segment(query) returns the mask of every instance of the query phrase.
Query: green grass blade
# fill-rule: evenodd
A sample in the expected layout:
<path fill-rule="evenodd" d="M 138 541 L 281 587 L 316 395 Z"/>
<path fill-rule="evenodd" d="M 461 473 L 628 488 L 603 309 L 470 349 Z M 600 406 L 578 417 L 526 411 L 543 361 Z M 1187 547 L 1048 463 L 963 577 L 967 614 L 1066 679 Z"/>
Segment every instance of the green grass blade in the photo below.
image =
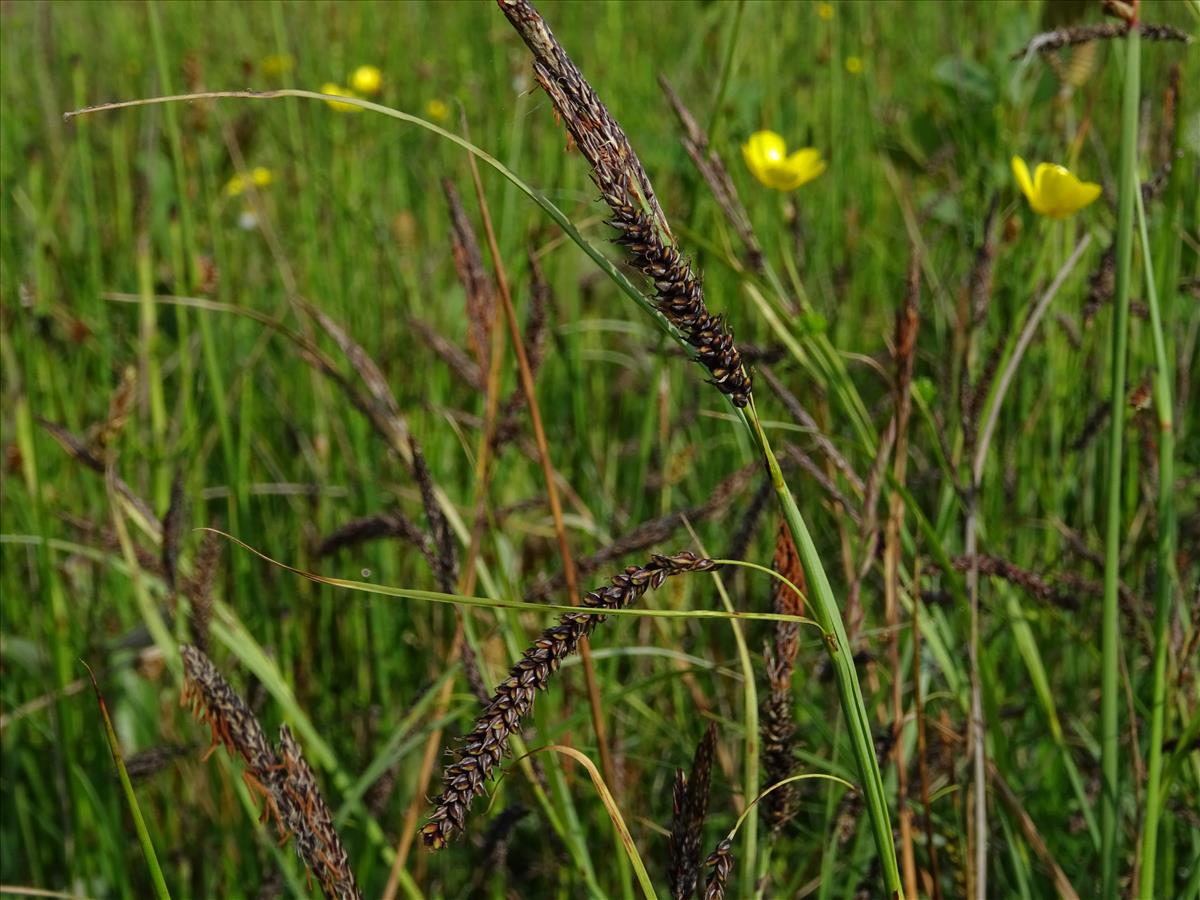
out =
<path fill-rule="evenodd" d="M 125 765 L 123 755 L 108 712 L 106 704 L 92 670 L 85 664 L 94 689 L 104 725 L 106 737 L 131 814 L 146 863 L 150 873 L 156 896 L 160 900 L 170 900 L 170 895 L 147 827 Z"/>
<path fill-rule="evenodd" d="M 1152 672 L 1151 722 L 1147 766 L 1147 785 L 1141 835 L 1141 864 L 1139 896 L 1154 897 L 1158 854 L 1158 833 L 1162 810 L 1163 743 L 1168 702 L 1167 663 L 1174 564 L 1174 552 L 1176 528 L 1174 458 L 1174 433 L 1172 387 L 1172 370 L 1163 329 L 1162 314 L 1153 267 L 1153 260 L 1141 191 L 1136 191 L 1136 207 L 1156 363 L 1155 384 L 1155 403 L 1159 426 L 1159 466 L 1157 579 L 1155 592 L 1154 649 Z"/>
<path fill-rule="evenodd" d="M 1130 279 L 1134 222 L 1134 194 L 1140 190 L 1136 169 L 1138 136 L 1140 53 L 1139 30 L 1133 27 L 1125 37 L 1126 53 L 1121 123 L 1120 166 L 1118 173 L 1118 217 L 1116 241 L 1114 312 L 1110 372 L 1111 407 L 1108 452 L 1104 582 L 1101 646 L 1101 760 L 1102 780 L 1100 797 L 1101 817 L 1101 896 L 1106 900 L 1115 900 L 1118 890 L 1120 774 L 1119 769 L 1119 678 L 1120 652 L 1119 591 L 1122 535 L 1121 530 L 1123 447 L 1126 402 L 1125 391 Z"/>

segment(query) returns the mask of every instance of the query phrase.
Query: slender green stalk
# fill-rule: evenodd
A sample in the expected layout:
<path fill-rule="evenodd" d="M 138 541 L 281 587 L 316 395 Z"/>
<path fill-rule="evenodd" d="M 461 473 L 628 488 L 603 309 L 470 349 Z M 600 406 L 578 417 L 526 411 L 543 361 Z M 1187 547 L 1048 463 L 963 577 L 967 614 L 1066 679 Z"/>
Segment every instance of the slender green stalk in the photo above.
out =
<path fill-rule="evenodd" d="M 1154 897 L 1158 828 L 1162 810 L 1161 792 L 1163 761 L 1162 749 L 1167 703 L 1167 677 L 1168 627 L 1172 594 L 1172 570 L 1176 525 L 1174 493 L 1174 434 L 1171 368 L 1162 321 L 1162 314 L 1154 277 L 1150 245 L 1141 192 L 1136 191 L 1136 206 L 1156 363 L 1155 386 L 1155 401 L 1159 424 L 1159 469 L 1157 581 L 1155 601 L 1153 674 L 1146 799 L 1141 838 L 1141 871 L 1138 897 Z"/>
<path fill-rule="evenodd" d="M 105 701 L 90 667 L 87 667 L 100 709 L 107 740 L 130 811 L 144 856 L 149 869 L 156 896 L 161 900 L 170 900 L 170 895 L 161 869 L 159 865 L 153 844 L 125 765 L 119 743 L 111 722 Z"/>
<path fill-rule="evenodd" d="M 733 68 L 734 57 L 737 47 L 743 15 L 745 8 L 745 0 L 738 0 L 722 66 L 721 72 L 708 123 L 708 132 L 711 141 L 715 142 L 717 129 L 720 121 L 721 110 L 727 90 Z"/>
<path fill-rule="evenodd" d="M 1119 669 L 1120 661 L 1118 607 L 1119 570 L 1121 545 L 1122 445 L 1125 420 L 1125 394 L 1130 275 L 1134 217 L 1134 195 L 1139 189 L 1136 173 L 1139 93 L 1140 41 L 1138 28 L 1131 28 L 1126 38 L 1126 60 L 1118 189 L 1118 220 L 1116 242 L 1114 313 L 1111 360 L 1111 404 L 1101 649 L 1102 663 L 1101 707 L 1101 843 L 1102 897 L 1111 900 L 1117 896 L 1117 877 L 1119 806 Z"/>
<path fill-rule="evenodd" d="M 759 705 L 752 662 L 741 623 L 734 619 L 730 623 L 735 639 L 743 681 L 744 766 L 743 770 L 744 790 L 748 810 L 752 799 L 758 795 L 760 783 L 759 768 L 760 742 L 758 709 Z M 740 884 L 742 896 L 754 896 L 754 886 L 758 873 L 758 863 L 757 816 L 750 816 L 746 819 L 743 841 L 743 855 L 746 862 L 741 868 Z M 731 613 L 735 613 L 735 608 L 718 571 L 712 575 L 724 608 Z"/>
<path fill-rule="evenodd" d="M 895 900 L 903 900 L 904 892 L 897 861 L 885 791 L 874 747 L 869 720 L 839 608 L 816 547 L 783 476 L 779 465 L 760 423 L 752 400 L 748 410 L 741 410 L 746 425 L 756 437 L 767 464 L 771 479 L 784 516 L 792 533 L 807 579 L 814 616 L 822 629 L 827 651 L 833 663 L 841 706 L 848 726 L 851 743 L 886 887 Z"/>

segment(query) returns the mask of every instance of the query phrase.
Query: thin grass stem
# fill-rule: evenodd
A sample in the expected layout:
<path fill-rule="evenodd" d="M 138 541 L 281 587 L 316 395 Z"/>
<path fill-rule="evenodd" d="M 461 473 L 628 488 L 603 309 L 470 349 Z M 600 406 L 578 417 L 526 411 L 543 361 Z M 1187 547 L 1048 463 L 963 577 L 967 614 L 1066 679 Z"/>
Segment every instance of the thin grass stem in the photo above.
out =
<path fill-rule="evenodd" d="M 156 897 L 160 900 L 170 900 L 170 896 L 161 867 L 158 862 L 152 839 L 142 813 L 126 767 L 120 745 L 112 724 L 105 701 L 91 669 L 85 663 L 99 706 L 107 740 L 112 755 L 146 863 L 149 870 Z"/>
<path fill-rule="evenodd" d="M 1174 433 L 1171 365 L 1166 343 L 1141 190 L 1135 192 L 1137 218 L 1141 242 L 1147 301 L 1149 307 L 1156 365 L 1155 384 L 1155 403 L 1159 426 L 1159 491 L 1157 512 L 1158 547 L 1155 600 L 1153 673 L 1146 793 L 1141 836 L 1141 865 L 1138 896 L 1155 897 L 1155 887 L 1159 823 L 1162 813 L 1163 744 L 1167 703 L 1167 663 L 1173 579 L 1173 563 L 1176 526 L 1174 472 Z"/>
<path fill-rule="evenodd" d="M 1111 403 L 1108 457 L 1104 581 L 1101 633 L 1101 794 L 1101 896 L 1106 900 L 1115 900 L 1118 894 L 1117 866 L 1119 854 L 1119 751 L 1120 650 L 1119 595 L 1122 533 L 1121 528 L 1123 448 L 1130 278 L 1134 224 L 1134 196 L 1139 190 L 1136 169 L 1140 88 L 1140 41 L 1138 28 L 1131 28 L 1126 38 L 1126 47 L 1118 187 L 1118 218 L 1116 240 L 1114 311 L 1111 358 L 1109 362 Z"/>

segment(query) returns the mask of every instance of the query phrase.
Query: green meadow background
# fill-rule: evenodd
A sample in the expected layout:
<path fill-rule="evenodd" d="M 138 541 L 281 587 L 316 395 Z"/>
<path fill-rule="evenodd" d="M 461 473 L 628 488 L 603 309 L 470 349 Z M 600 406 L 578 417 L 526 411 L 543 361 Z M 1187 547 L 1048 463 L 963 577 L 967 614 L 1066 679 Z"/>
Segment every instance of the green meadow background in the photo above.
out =
<path fill-rule="evenodd" d="M 276 559 L 324 575 L 433 591 L 433 574 L 410 544 L 386 538 L 317 559 L 319 539 L 353 518 L 397 508 L 425 526 L 417 484 L 334 380 L 314 368 L 289 335 L 304 335 L 354 383 L 354 368 L 295 302 L 302 298 L 326 313 L 377 362 L 440 487 L 469 524 L 484 401 L 429 336 L 469 354 L 464 292 L 455 273 L 443 179 L 457 186 L 472 222 L 481 222 L 466 153 L 435 134 L 387 117 L 294 98 L 148 106 L 63 120 L 63 112 L 101 102 L 203 90 L 341 85 L 364 63 L 383 72 L 377 101 L 466 135 L 563 209 L 591 242 L 607 241 L 606 210 L 532 75 L 527 50 L 492 3 L 57 3 L 3 2 L 0 68 L 0 591 L 0 884 L 95 898 L 149 896 L 152 888 L 84 664 L 96 673 L 125 759 L 136 760 L 135 794 L 173 897 L 316 895 L 289 847 L 281 850 L 223 749 L 204 760 L 209 731 L 182 707 L 171 648 L 189 634 L 159 571 L 155 529 L 115 494 L 117 476 L 162 517 L 177 477 L 187 501 L 180 564 L 189 573 L 208 524 Z M 1007 390 L 978 496 L 980 551 L 1051 585 L 1039 594 L 1008 578 L 982 577 L 980 674 L 993 779 L 989 799 L 989 894 L 1055 897 L 1057 871 L 1083 897 L 1097 891 L 1101 581 L 1112 302 L 1088 294 L 1114 232 L 1122 63 L 1119 41 L 1046 59 L 1010 60 L 1032 35 L 1071 21 L 1100 22 L 1099 4 L 974 3 L 543 2 L 545 18 L 629 134 L 681 243 L 704 273 L 708 301 L 792 392 L 864 480 L 893 411 L 891 347 L 913 246 L 920 255 L 921 297 L 902 560 L 901 671 L 889 661 L 882 570 L 860 525 L 871 509 L 760 377 L 757 405 L 772 439 L 816 458 L 822 479 L 797 466 L 787 474 L 841 600 L 865 561 L 858 668 L 885 754 L 896 678 L 910 714 L 901 737 L 914 760 L 912 597 L 921 596 L 920 680 L 931 783 L 927 806 L 909 775 L 921 895 L 960 896 L 965 891 L 969 610 L 939 562 L 964 555 L 963 323 L 980 246 L 993 252 L 992 290 L 973 333 L 967 380 L 994 366 L 1078 241 L 1089 235 Z M 478 706 L 452 656 L 454 607 L 317 585 L 222 541 L 212 657 L 272 732 L 285 721 L 298 733 L 335 813 L 365 896 L 381 896 L 432 733 L 464 734 Z M 482 183 L 520 320 L 530 312 L 529 252 L 537 255 L 552 291 L 538 395 L 574 554 L 585 557 L 656 517 L 703 507 L 728 477 L 757 458 L 722 398 L 534 204 L 487 166 Z M 1198 119 L 1195 49 L 1144 41 L 1139 177 L 1175 163 L 1146 215 L 1174 375 L 1178 538 L 1171 573 L 1156 565 L 1157 419 L 1148 399 L 1130 405 L 1121 493 L 1122 672 L 1119 876 L 1132 896 L 1145 785 L 1155 585 L 1171 578 L 1166 788 L 1157 862 L 1160 897 L 1200 896 L 1200 689 L 1195 668 L 1200 534 L 1197 421 Z M 658 888 L 665 894 L 672 779 L 711 720 L 719 730 L 704 854 L 732 828 L 747 798 L 747 673 L 762 694 L 768 622 L 740 623 L 753 667 L 746 673 L 728 620 L 619 617 L 591 639 L 619 782 L 610 786 Z M 603 804 L 580 764 L 543 752 L 549 799 L 567 833 L 556 833 L 518 766 L 474 809 L 468 834 L 442 853 L 409 852 L 401 897 L 635 897 L 639 892 Z M 772 897 L 880 895 L 869 825 L 841 783 L 802 781 L 796 815 L 773 841 L 760 828 L 757 860 L 737 859 Z M 516 600 L 562 566 L 525 415 L 487 485 L 479 595 Z M 693 111 L 726 164 L 789 301 L 772 321 L 734 233 L 684 151 L 658 76 L 663 74 Z M 797 771 L 857 779 L 817 631 L 804 628 L 794 681 Z M 752 519 L 757 473 L 720 506 L 652 545 L 724 555 L 740 526 L 755 522 L 745 559 L 770 566 L 778 520 L 772 506 Z M 1010 157 L 1060 162 L 1105 189 L 1097 203 L 1061 223 L 1034 216 L 1012 181 Z M 739 144 L 761 127 L 823 152 L 829 170 L 790 195 L 762 187 L 743 165 Z M 539 703 L 527 745 L 569 744 L 599 761 L 580 668 L 569 664 Z M 466 610 L 489 686 L 552 615 Z M 128 420 L 108 426 L 112 479 L 75 462 L 42 422 L 100 441 L 114 393 L 132 374 Z M 722 608 L 711 578 L 677 578 L 645 603 L 670 610 Z M 772 583 L 759 573 L 725 569 L 722 582 L 737 610 L 770 612 Z M 1132 317 L 1128 389 L 1147 383 L 1155 362 L 1147 320 Z M 1197 29 L 1188 3 L 1144 2 L 1143 19 Z M 585 588 L 648 556 L 644 547 L 580 579 Z M 262 166 L 271 183 L 237 194 L 230 180 Z M 1177 64 L 1181 89 L 1170 131 L 1163 98 Z M 1132 296 L 1145 302 L 1141 250 L 1136 251 Z M 507 351 L 502 394 L 519 384 Z M 755 894 L 736 869 L 730 896 Z M 880 757 L 894 803 L 895 765 Z M 886 519 L 889 484 L 874 511 Z"/>

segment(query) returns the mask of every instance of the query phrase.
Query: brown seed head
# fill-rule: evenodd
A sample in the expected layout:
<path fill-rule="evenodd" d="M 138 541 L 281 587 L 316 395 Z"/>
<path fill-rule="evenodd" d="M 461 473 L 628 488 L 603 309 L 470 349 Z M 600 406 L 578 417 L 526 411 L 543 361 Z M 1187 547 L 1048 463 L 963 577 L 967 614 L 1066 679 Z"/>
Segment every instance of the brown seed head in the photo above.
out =
<path fill-rule="evenodd" d="M 434 850 L 441 849 L 454 834 L 464 830 L 468 810 L 475 797 L 486 793 L 485 785 L 506 751 L 508 738 L 520 732 L 522 721 L 532 708 L 537 692 L 544 689 L 565 658 L 575 652 L 580 641 L 605 619 L 602 610 L 622 609 L 639 599 L 648 589 L 658 589 L 669 576 L 690 572 L 708 571 L 716 567 L 714 562 L 685 551 L 672 556 L 654 555 L 646 566 L 631 566 L 611 580 L 610 584 L 585 595 L 581 605 L 597 612 L 568 613 L 539 637 L 512 668 L 507 678 L 500 683 L 472 729 L 462 740 L 454 761 L 443 771 L 443 791 L 435 800 L 435 808 L 421 833 L 426 846 Z"/>

